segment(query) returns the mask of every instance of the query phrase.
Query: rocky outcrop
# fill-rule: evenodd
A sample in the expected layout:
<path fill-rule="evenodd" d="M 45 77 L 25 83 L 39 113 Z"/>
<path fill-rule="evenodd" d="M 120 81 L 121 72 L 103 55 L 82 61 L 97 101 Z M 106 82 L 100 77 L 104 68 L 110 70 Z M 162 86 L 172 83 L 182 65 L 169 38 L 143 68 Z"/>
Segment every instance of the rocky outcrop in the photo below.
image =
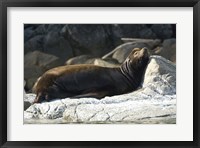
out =
<path fill-rule="evenodd" d="M 172 124 L 176 123 L 176 66 L 171 62 L 159 56 L 152 56 L 147 67 L 141 86 L 138 90 L 125 94 L 110 97 L 106 97 L 100 100 L 93 98 L 70 99 L 70 98 L 54 100 L 55 101 L 34 104 L 27 108 L 27 106 L 25 107 L 24 116 L 24 122 L 27 123 L 121 123 L 160 124 Z M 26 94 L 26 101 L 29 100 L 31 105 L 31 102 L 34 98 L 35 94 Z"/>
<path fill-rule="evenodd" d="M 24 55 L 26 60 L 25 63 L 29 63 L 32 61 L 37 61 L 34 59 L 41 59 L 41 55 L 42 54 L 44 59 L 47 62 L 52 62 L 52 56 L 56 57 L 60 61 L 59 64 L 49 64 L 50 69 L 54 66 L 60 66 L 66 64 L 70 65 L 75 64 L 93 64 L 105 66 L 109 66 L 108 67 L 117 65 L 123 62 L 126 58 L 133 48 L 139 48 L 148 47 L 153 55 L 160 55 L 176 63 L 176 26 L 172 24 L 24 24 Z M 39 76 L 40 76 L 49 68 L 44 68 L 41 64 L 39 65 L 36 63 L 25 67 L 24 74 L 26 82 L 26 91 L 30 92 L 33 85 Z M 33 57 L 29 54 L 35 54 Z M 41 54 L 36 54 L 37 52 Z"/>

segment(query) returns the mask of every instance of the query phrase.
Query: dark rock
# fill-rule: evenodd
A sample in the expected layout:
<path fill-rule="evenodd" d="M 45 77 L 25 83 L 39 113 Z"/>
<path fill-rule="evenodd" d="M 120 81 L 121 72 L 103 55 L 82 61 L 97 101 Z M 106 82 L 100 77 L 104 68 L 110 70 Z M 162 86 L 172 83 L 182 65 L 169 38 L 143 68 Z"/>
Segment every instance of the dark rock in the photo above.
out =
<path fill-rule="evenodd" d="M 167 39 L 163 41 L 162 47 L 160 47 L 156 50 L 158 51 L 155 51 L 156 55 L 160 55 L 173 62 L 176 63 L 176 39 Z"/>
<path fill-rule="evenodd" d="M 65 38 L 64 40 L 64 37 L 59 34 L 60 33 L 55 31 L 51 31 L 45 36 L 44 41 L 44 52 L 50 54 L 54 55 L 60 58 L 63 62 L 72 57 L 73 57 L 73 52 L 71 47 L 69 43 Z"/>
<path fill-rule="evenodd" d="M 116 46 L 120 44 L 121 42 L 120 38 L 148 38 L 155 39 L 156 37 L 155 33 L 145 25 L 133 24 L 114 24 L 113 26 L 112 24 L 111 30 L 114 42 L 115 41 Z"/>
<path fill-rule="evenodd" d="M 140 38 L 144 38 L 148 39 L 148 38 L 152 39 L 156 39 L 157 37 L 155 33 L 150 29 L 149 28 L 145 28 L 143 29 L 139 32 L 139 36 Z"/>
<path fill-rule="evenodd" d="M 95 25 L 89 24 L 85 24 L 83 25 L 67 25 L 63 28 L 61 32 L 63 36 L 64 36 L 68 39 L 71 44 L 73 49 L 79 49 L 81 53 L 82 54 L 86 54 L 90 53 L 92 55 L 97 56 L 101 56 L 106 53 L 112 49 L 112 45 L 107 33 L 104 28 L 103 25 Z"/>
<path fill-rule="evenodd" d="M 24 32 L 24 42 L 28 41 L 29 39 L 33 37 L 34 33 L 33 27 L 29 27 L 25 29 Z"/>
<path fill-rule="evenodd" d="M 27 41 L 24 46 L 24 52 L 25 54 L 29 52 L 35 51 L 36 50 L 43 51 L 43 47 L 44 41 L 43 43 L 44 36 L 42 35 L 38 35 L 36 36 L 35 36 Z"/>
<path fill-rule="evenodd" d="M 146 29 L 146 26 L 145 25 L 129 24 L 113 24 L 112 27 L 112 31 L 115 37 L 121 38 L 125 37 L 127 38 L 136 37 L 140 37 L 140 33 L 138 33 L 142 30 Z"/>
<path fill-rule="evenodd" d="M 65 25 L 66 24 L 49 24 L 47 28 L 47 31 L 50 32 L 60 32 Z"/>
<path fill-rule="evenodd" d="M 41 35 L 46 35 L 47 31 L 47 25 L 43 24 L 41 25 L 39 25 L 34 31 L 34 36 Z"/>
<path fill-rule="evenodd" d="M 172 37 L 173 35 L 173 30 L 172 25 L 168 24 L 154 24 L 154 26 L 153 24 L 151 28 L 152 30 L 156 35 L 159 39 L 167 39 Z"/>

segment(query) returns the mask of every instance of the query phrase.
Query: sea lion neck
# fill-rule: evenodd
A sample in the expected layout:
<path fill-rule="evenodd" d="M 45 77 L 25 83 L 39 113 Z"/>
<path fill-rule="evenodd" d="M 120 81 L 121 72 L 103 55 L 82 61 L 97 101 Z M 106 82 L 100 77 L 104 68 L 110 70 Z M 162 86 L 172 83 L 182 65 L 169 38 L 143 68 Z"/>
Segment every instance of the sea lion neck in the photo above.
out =
<path fill-rule="evenodd" d="M 128 57 L 120 67 L 120 70 L 123 75 L 127 81 L 128 85 L 130 86 L 134 89 L 138 87 L 139 86 L 142 75 L 141 73 L 140 75 L 140 69 L 134 68 L 131 66 L 131 61 Z"/>

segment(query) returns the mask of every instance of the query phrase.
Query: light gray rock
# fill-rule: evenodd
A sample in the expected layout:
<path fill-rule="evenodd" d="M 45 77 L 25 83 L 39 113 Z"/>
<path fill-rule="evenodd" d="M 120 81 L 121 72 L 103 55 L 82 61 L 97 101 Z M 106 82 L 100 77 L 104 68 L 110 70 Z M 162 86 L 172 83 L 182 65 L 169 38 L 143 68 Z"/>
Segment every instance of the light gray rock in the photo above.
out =
<path fill-rule="evenodd" d="M 106 61 L 99 58 L 96 58 L 94 61 L 94 65 L 96 65 L 104 67 L 116 67 L 120 66 L 119 63 L 114 62 L 116 61 L 113 61 L 109 60 L 111 61 Z"/>
<path fill-rule="evenodd" d="M 71 58 L 64 63 L 67 65 L 82 64 L 92 64 L 94 61 L 94 56 L 90 55 L 80 55 L 82 56 L 78 56 Z"/>
<path fill-rule="evenodd" d="M 150 50 L 154 49 L 157 46 L 161 43 L 161 40 L 157 39 L 156 40 L 148 39 L 132 39 L 132 40 L 130 39 L 124 39 L 126 40 L 125 43 L 118 46 L 112 51 L 109 53 L 103 56 L 102 59 L 104 59 L 112 55 L 112 58 L 118 60 L 119 63 L 125 62 L 124 61 L 130 53 L 134 48 L 141 48 L 146 47 Z M 129 41 L 130 41 L 132 41 L 131 42 L 128 42 Z M 122 40 L 124 40 L 123 38 Z"/>
<path fill-rule="evenodd" d="M 33 104 L 34 100 L 36 95 L 34 94 L 26 94 L 24 91 L 24 110 L 25 110 Z"/>
<path fill-rule="evenodd" d="M 141 84 L 140 88 L 137 90 L 126 94 L 118 95 L 110 97 L 106 97 L 100 100 L 93 98 L 70 99 L 70 98 L 63 99 L 59 99 L 49 102 L 45 102 L 31 105 L 29 108 L 24 111 L 24 122 L 27 123 L 122 123 L 145 124 L 176 124 L 176 66 L 171 62 L 159 56 L 152 56 L 148 65 L 146 71 L 144 75 L 144 79 Z"/>

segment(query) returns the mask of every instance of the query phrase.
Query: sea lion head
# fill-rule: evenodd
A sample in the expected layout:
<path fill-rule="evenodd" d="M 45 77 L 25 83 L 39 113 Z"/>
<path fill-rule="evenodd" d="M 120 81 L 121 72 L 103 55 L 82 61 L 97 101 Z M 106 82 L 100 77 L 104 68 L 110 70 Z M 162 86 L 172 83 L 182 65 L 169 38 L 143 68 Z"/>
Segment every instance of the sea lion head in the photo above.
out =
<path fill-rule="evenodd" d="M 125 62 L 128 61 L 130 66 L 134 69 L 142 69 L 146 67 L 148 63 L 149 59 L 149 53 L 147 48 L 145 47 L 143 48 L 134 48 L 127 58 Z"/>

